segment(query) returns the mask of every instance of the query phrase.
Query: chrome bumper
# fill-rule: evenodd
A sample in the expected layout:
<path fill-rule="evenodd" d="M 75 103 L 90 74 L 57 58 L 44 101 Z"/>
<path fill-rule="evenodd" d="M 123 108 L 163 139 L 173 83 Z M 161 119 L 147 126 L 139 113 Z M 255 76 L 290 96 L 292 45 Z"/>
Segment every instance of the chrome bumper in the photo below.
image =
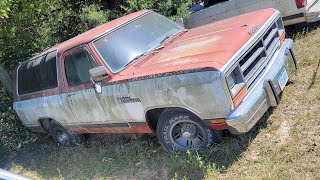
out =
<path fill-rule="evenodd" d="M 310 6 L 306 12 L 306 18 L 308 23 L 315 22 L 319 21 L 320 19 L 320 1 L 316 1 L 315 3 L 314 1 L 314 4 Z"/>
<path fill-rule="evenodd" d="M 260 119 L 271 106 L 276 106 L 279 102 L 279 94 L 281 93 L 281 89 L 278 82 L 278 76 L 285 67 L 289 74 L 289 70 L 293 68 L 289 64 L 297 65 L 294 60 L 293 47 L 293 41 L 290 39 L 286 39 L 282 44 L 280 48 L 273 56 L 268 65 L 264 74 L 260 77 L 258 81 L 249 91 L 241 103 L 234 109 L 226 120 L 228 127 L 229 131 L 233 134 L 242 134 L 247 132 L 251 130 L 252 128 Z"/>

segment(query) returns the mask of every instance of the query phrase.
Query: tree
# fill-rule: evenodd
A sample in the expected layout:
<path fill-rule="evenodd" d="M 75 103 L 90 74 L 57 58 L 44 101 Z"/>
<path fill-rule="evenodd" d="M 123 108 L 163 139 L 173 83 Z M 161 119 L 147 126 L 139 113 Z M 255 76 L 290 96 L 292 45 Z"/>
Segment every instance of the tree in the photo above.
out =
<path fill-rule="evenodd" d="M 7 18 L 8 16 L 8 12 L 10 11 L 10 7 L 12 0 L 1 0 L 0 3 L 0 18 Z"/>
<path fill-rule="evenodd" d="M 193 0 L 167 0 L 163 1 L 155 0 L 146 0 L 142 2 L 143 1 L 137 0 L 127 0 L 125 4 L 121 5 L 121 6 L 125 11 L 126 13 L 130 13 L 138 11 L 144 9 L 149 9 L 154 10 L 163 15 L 173 20 L 174 21 L 181 17 L 185 19 L 189 18 L 190 14 L 189 9 L 193 3 Z"/>

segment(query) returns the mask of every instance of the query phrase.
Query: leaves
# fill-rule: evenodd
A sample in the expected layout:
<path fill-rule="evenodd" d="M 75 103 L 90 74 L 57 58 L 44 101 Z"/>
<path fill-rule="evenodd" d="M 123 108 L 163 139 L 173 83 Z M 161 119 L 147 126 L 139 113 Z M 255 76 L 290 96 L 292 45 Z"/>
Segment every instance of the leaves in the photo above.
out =
<path fill-rule="evenodd" d="M 0 3 L 0 18 L 8 18 L 8 13 L 10 10 L 10 6 L 12 2 L 12 0 L 1 0 Z"/>
<path fill-rule="evenodd" d="M 146 0 L 142 2 L 143 1 L 137 0 L 127 0 L 126 4 L 120 6 L 126 13 L 130 13 L 138 11 L 144 9 L 149 9 L 154 10 L 163 15 L 175 21 L 176 20 L 181 17 L 186 19 L 189 18 L 190 14 L 189 9 L 193 3 L 193 1 L 191 0 L 174 0 L 176 1 L 168 0 L 164 1 L 154 0 Z"/>

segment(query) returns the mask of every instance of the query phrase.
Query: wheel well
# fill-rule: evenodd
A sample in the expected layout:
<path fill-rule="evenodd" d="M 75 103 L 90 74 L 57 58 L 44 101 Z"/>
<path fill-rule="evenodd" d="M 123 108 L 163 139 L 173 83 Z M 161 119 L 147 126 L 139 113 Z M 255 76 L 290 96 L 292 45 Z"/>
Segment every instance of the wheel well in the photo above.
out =
<path fill-rule="evenodd" d="M 49 126 L 49 122 L 53 120 L 49 118 L 45 118 L 43 119 L 39 119 L 39 122 L 42 128 L 45 132 L 48 132 Z"/>
<path fill-rule="evenodd" d="M 163 112 L 165 108 L 155 108 L 157 109 L 152 109 L 147 111 L 146 116 L 147 120 L 149 121 L 150 125 L 153 130 L 156 130 L 158 121 L 162 112 Z"/>
<path fill-rule="evenodd" d="M 169 110 L 176 111 L 184 111 L 191 112 L 188 110 L 183 108 L 177 107 L 170 107 L 166 108 L 161 108 L 151 109 L 147 111 L 146 116 L 147 120 L 148 120 L 150 125 L 152 129 L 152 130 L 156 130 L 158 121 L 160 117 L 162 112 L 166 110 L 167 111 L 171 111 Z"/>

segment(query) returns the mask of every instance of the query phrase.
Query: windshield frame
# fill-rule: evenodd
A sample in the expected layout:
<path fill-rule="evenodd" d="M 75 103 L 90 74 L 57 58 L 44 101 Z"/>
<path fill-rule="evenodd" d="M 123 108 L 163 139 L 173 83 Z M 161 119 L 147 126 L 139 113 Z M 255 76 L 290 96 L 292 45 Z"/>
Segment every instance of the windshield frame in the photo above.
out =
<path fill-rule="evenodd" d="M 144 13 L 136 17 L 121 24 L 106 32 L 99 35 L 93 39 L 92 39 L 90 43 L 92 47 L 93 47 L 95 51 L 101 59 L 103 63 L 109 70 L 112 74 L 116 74 L 121 72 L 129 67 L 127 64 L 133 64 L 132 62 L 128 61 L 128 63 L 123 66 L 120 70 L 116 71 L 115 71 L 111 68 L 110 67 L 107 62 L 100 53 L 94 44 L 97 41 L 106 36 L 136 21 L 147 15 L 154 13 L 158 14 L 158 13 L 155 12 L 150 10 L 150 11 Z M 181 28 L 181 29 L 175 33 L 171 35 L 171 38 L 184 31 L 186 29 L 183 27 L 178 25 L 176 26 Z M 139 59 L 151 52 L 154 50 L 152 49 L 151 50 L 144 52 L 142 56 Z M 159 46 L 160 46 L 166 41 L 159 43 Z M 166 18 L 168 18 L 160 14 L 158 15 L 160 15 Z M 158 47 L 157 45 L 154 49 L 155 49 Z M 172 20 L 171 21 L 174 23 Z M 137 60 L 134 61 L 137 61 L 138 59 Z"/>

